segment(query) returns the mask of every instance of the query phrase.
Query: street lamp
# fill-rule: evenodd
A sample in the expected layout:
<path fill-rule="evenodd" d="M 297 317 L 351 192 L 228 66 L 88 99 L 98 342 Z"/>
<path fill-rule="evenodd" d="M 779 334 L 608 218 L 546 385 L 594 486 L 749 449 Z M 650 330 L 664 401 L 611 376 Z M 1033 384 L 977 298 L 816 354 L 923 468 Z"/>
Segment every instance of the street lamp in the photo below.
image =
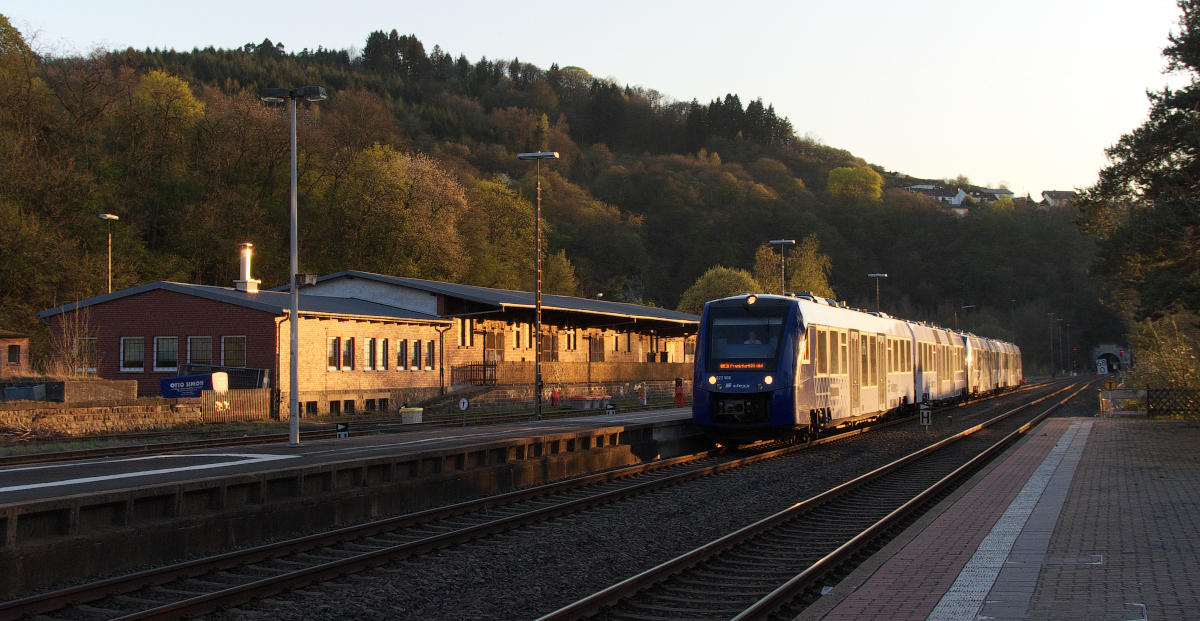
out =
<path fill-rule="evenodd" d="M 106 221 L 108 226 L 107 242 L 108 248 L 108 268 L 107 289 L 107 293 L 112 293 L 112 288 L 111 278 L 112 274 L 112 244 L 111 227 L 112 221 L 120 220 L 118 216 L 113 214 L 105 213 L 99 215 L 99 218 Z"/>
<path fill-rule="evenodd" d="M 1049 364 L 1052 378 L 1056 376 L 1056 372 L 1053 368 L 1055 365 L 1054 353 L 1055 325 L 1053 319 L 1054 313 L 1047 313 L 1051 320 L 1050 347 L 1050 357 Z"/>
<path fill-rule="evenodd" d="M 533 152 L 517 154 L 517 158 L 524 161 L 533 160 L 537 162 L 537 186 L 535 220 L 535 251 L 536 255 L 535 266 L 535 331 L 536 335 L 535 354 L 535 413 L 537 421 L 542 419 L 542 384 L 541 365 L 543 353 L 542 316 L 542 269 L 541 200 L 540 173 L 540 161 L 547 159 L 559 159 L 559 152 Z"/>
<path fill-rule="evenodd" d="M 785 293 L 786 289 L 785 280 L 785 249 L 787 245 L 795 245 L 795 240 L 779 239 L 781 240 L 771 240 L 768 242 L 772 245 L 779 245 L 781 253 L 781 296 Z"/>
<path fill-rule="evenodd" d="M 960 308 L 964 311 L 968 309 L 975 308 L 975 305 L 965 305 Z M 955 317 L 956 331 L 958 328 L 958 319 L 957 312 L 955 312 Z M 964 313 L 964 317 L 965 315 L 967 313 Z"/>
<path fill-rule="evenodd" d="M 1010 319 L 1012 326 L 1012 344 L 1016 345 L 1015 344 L 1015 299 L 1010 299 Z"/>
<path fill-rule="evenodd" d="M 326 90 L 321 86 L 307 86 L 294 89 L 272 88 L 260 89 L 260 100 L 270 103 L 290 102 L 290 277 L 291 305 L 289 320 L 290 330 L 289 441 L 290 446 L 299 446 L 299 413 L 298 348 L 299 344 L 298 303 L 298 219 L 297 176 L 296 99 L 303 99 L 313 103 L 326 100 Z"/>
<path fill-rule="evenodd" d="M 889 274 L 883 273 L 872 273 L 867 276 L 876 279 L 877 299 L 877 312 L 881 311 L 880 302 L 880 290 L 879 286 L 880 278 L 887 278 Z"/>

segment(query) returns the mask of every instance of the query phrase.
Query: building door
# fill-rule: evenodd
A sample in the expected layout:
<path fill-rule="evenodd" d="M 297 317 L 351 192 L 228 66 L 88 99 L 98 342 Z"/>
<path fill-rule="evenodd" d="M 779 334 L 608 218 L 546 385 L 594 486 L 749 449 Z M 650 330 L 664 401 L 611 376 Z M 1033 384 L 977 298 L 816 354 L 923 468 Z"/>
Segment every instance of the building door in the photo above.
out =
<path fill-rule="evenodd" d="M 889 367 L 888 362 L 887 342 L 888 340 L 886 336 L 882 336 L 877 339 L 877 370 L 878 386 L 877 391 L 878 397 L 879 411 L 884 411 L 889 407 L 887 394 L 889 381 L 888 375 Z"/>
<path fill-rule="evenodd" d="M 861 405 L 860 401 L 862 384 L 861 375 L 864 369 L 861 363 L 861 354 L 860 335 L 858 331 L 853 330 L 849 332 L 850 343 L 849 362 L 850 402 L 851 416 L 859 415 Z"/>

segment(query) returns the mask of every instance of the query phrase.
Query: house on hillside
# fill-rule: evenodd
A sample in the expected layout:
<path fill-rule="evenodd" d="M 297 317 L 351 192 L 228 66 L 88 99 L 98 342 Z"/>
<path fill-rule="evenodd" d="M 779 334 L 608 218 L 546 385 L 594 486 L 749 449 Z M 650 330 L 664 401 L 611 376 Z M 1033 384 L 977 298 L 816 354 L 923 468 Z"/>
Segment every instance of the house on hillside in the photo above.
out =
<path fill-rule="evenodd" d="M 532 384 L 534 352 L 534 295 L 528 293 L 355 272 L 341 272 L 321 277 L 299 295 L 299 397 L 305 413 L 318 414 L 393 408 L 482 383 Z M 53 332 L 86 318 L 70 346 L 73 350 L 94 352 L 96 375 L 106 379 L 136 379 L 140 395 L 157 395 L 161 379 L 192 373 L 227 371 L 232 387 L 272 388 L 278 403 L 288 401 L 290 346 L 290 294 L 282 290 L 258 291 L 252 279 L 244 277 L 232 288 L 169 282 L 154 282 L 39 312 Z M 546 384 L 655 380 L 689 376 L 699 318 L 686 313 L 622 303 L 549 295 L 543 297 L 543 377 Z"/>
<path fill-rule="evenodd" d="M 1078 198 L 1078 193 L 1074 191 L 1042 191 L 1042 197 L 1043 199 L 1041 204 L 1050 207 L 1056 207 L 1068 205 Z"/>
<path fill-rule="evenodd" d="M 954 205 L 959 205 L 964 195 L 961 190 L 956 191 L 939 186 L 927 184 L 920 184 L 905 187 L 904 189 L 910 192 L 923 195 L 933 199 L 939 202 Z"/>

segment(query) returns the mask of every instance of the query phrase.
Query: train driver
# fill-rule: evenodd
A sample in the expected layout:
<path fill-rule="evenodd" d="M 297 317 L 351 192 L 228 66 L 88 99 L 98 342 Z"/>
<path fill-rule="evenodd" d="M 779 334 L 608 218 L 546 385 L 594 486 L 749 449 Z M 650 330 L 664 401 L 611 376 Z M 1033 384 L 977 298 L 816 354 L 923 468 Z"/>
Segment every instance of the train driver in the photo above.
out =
<path fill-rule="evenodd" d="M 748 338 L 744 342 L 744 344 L 750 344 L 759 345 L 763 343 L 758 339 L 755 331 L 751 330 L 748 334 Z"/>

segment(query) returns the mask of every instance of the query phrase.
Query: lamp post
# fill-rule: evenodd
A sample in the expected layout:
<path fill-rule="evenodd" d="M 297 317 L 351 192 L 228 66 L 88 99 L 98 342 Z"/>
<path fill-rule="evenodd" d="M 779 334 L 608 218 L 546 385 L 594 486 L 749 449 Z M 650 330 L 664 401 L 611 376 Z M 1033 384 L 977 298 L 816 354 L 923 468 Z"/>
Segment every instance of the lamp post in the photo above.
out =
<path fill-rule="evenodd" d="M 1054 313 L 1047 313 L 1051 320 L 1050 347 L 1050 355 L 1049 364 L 1052 378 L 1056 376 L 1056 373 L 1053 367 L 1055 366 L 1054 352 L 1055 324 L 1053 320 Z"/>
<path fill-rule="evenodd" d="M 1015 299 L 1010 299 L 1010 320 L 1012 324 L 1012 342 L 1015 346 Z"/>
<path fill-rule="evenodd" d="M 786 271 L 785 264 L 785 249 L 787 245 L 795 245 L 795 240 L 779 239 L 781 240 L 770 240 L 770 245 L 779 245 L 781 254 L 781 296 L 786 292 L 786 280 L 785 275 Z"/>
<path fill-rule="evenodd" d="M 531 160 L 537 161 L 536 180 L 535 235 L 535 331 L 536 335 L 535 354 L 535 414 L 537 421 L 542 419 L 542 384 L 541 365 L 543 353 L 542 316 L 542 258 L 541 209 L 540 162 L 545 159 L 559 159 L 559 152 L 540 152 L 522 153 L 517 154 L 517 158 L 524 161 Z"/>
<path fill-rule="evenodd" d="M 107 244 L 108 248 L 107 253 L 108 257 L 107 278 L 107 293 L 112 293 L 112 246 L 111 225 L 113 221 L 119 220 L 118 216 L 113 214 L 105 213 L 99 215 L 99 218 L 106 221 L 108 230 L 107 237 Z"/>
<path fill-rule="evenodd" d="M 889 274 L 883 273 L 872 273 L 867 276 L 876 279 L 877 299 L 877 312 L 881 312 L 880 301 L 880 288 L 879 286 L 880 278 L 887 278 Z"/>
<path fill-rule="evenodd" d="M 975 308 L 975 305 L 965 305 L 960 308 L 965 311 L 968 309 Z M 955 314 L 956 331 L 958 328 L 958 320 L 957 311 Z M 964 313 L 964 317 L 965 315 L 967 313 Z"/>
<path fill-rule="evenodd" d="M 1065 372 L 1063 361 L 1064 354 L 1063 349 L 1062 329 L 1063 325 L 1063 319 L 1061 318 L 1056 319 L 1058 343 L 1059 347 L 1058 366 Z"/>
<path fill-rule="evenodd" d="M 289 322 L 290 327 L 289 406 L 289 446 L 299 446 L 299 413 L 298 349 L 299 345 L 298 330 L 298 210 L 297 187 L 297 154 L 296 121 L 297 99 L 303 99 L 310 102 L 318 102 L 326 99 L 326 92 L 323 87 L 307 86 L 294 89 L 268 88 L 260 90 L 260 100 L 270 103 L 281 103 L 286 100 L 290 103 L 290 279 L 291 304 Z"/>

